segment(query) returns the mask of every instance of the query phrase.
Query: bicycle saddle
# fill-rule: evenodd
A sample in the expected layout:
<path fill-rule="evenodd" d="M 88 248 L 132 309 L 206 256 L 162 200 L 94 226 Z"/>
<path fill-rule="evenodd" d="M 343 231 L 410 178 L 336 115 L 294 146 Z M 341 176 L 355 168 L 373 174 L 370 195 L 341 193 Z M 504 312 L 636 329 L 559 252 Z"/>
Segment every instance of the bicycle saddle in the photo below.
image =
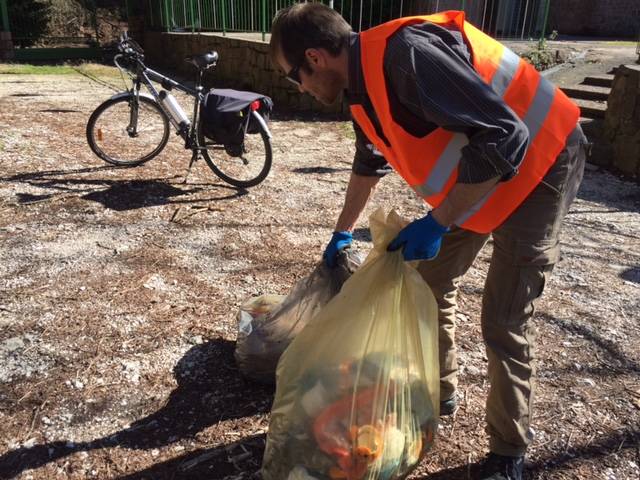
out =
<path fill-rule="evenodd" d="M 203 54 L 190 56 L 186 57 L 186 61 L 194 64 L 197 68 L 201 69 L 205 69 L 217 63 L 219 56 L 216 51 L 212 51 Z"/>

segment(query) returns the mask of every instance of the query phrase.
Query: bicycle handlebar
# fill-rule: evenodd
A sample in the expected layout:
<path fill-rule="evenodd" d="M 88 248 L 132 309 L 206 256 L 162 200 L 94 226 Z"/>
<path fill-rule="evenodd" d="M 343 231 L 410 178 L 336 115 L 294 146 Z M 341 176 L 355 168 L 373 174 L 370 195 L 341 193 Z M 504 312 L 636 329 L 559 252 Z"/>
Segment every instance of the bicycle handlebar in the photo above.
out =
<path fill-rule="evenodd" d="M 127 57 L 129 57 L 132 59 L 144 59 L 144 51 L 140 45 L 134 40 L 129 38 L 127 30 L 120 37 L 120 41 L 118 45 L 118 51 Z"/>

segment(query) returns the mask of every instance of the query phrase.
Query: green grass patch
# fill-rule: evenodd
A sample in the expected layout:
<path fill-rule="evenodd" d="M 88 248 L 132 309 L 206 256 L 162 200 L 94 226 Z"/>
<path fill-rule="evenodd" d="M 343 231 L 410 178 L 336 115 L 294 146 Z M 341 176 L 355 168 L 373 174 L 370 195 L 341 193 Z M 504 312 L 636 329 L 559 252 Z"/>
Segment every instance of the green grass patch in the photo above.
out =
<path fill-rule="evenodd" d="M 115 77 L 120 78 L 120 73 L 118 69 L 114 66 L 112 66 L 94 63 L 83 63 L 76 66 L 77 69 L 86 74 L 101 78 L 110 77 Z"/>
<path fill-rule="evenodd" d="M 32 74 L 37 75 L 61 75 L 78 73 L 74 69 L 67 65 L 42 65 L 20 64 L 0 64 L 0 74 L 7 74 L 28 75 Z"/>
<path fill-rule="evenodd" d="M 604 41 L 603 43 L 608 45 L 627 46 L 635 46 L 637 45 L 637 41 L 630 40 L 626 41 L 624 40 L 620 40 L 618 41 Z"/>
<path fill-rule="evenodd" d="M 62 75 L 79 74 L 79 71 L 89 75 L 102 78 L 107 77 L 119 77 L 120 75 L 116 67 L 93 63 L 83 63 L 76 65 L 62 64 L 64 65 L 43 65 L 21 64 L 0 64 L 0 74 L 33 75 Z"/>
<path fill-rule="evenodd" d="M 356 135 L 351 121 L 347 121 L 342 123 L 341 128 L 343 133 L 347 138 L 355 140 L 356 139 Z"/>

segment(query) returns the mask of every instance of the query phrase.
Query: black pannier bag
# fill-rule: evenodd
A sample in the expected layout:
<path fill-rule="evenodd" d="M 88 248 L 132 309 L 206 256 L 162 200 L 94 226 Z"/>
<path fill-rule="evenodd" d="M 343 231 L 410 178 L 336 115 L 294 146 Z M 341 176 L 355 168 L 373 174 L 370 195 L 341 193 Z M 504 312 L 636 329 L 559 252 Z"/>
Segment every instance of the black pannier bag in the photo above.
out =
<path fill-rule="evenodd" d="M 273 106 L 272 100 L 268 97 L 257 93 L 227 89 L 212 89 L 206 94 L 201 116 L 203 135 L 217 144 L 223 145 L 228 154 L 235 157 L 242 156 L 242 145 L 244 137 L 244 127 L 246 116 L 250 114 L 252 102 L 259 101 L 258 112 L 267 122 Z M 257 121 L 252 116 L 247 127 L 247 133 L 252 134 L 259 133 L 260 129 Z"/>

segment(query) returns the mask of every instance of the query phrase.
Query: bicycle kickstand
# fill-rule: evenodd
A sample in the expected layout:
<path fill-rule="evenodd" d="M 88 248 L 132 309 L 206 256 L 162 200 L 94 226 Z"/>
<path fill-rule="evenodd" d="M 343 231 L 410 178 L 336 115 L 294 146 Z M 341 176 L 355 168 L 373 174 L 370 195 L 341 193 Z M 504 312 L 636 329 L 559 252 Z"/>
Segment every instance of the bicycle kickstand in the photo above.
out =
<path fill-rule="evenodd" d="M 187 183 L 188 177 L 191 169 L 194 163 L 197 161 L 199 154 L 198 150 L 194 150 L 189 164 L 186 172 L 185 177 L 182 183 L 185 184 Z"/>

